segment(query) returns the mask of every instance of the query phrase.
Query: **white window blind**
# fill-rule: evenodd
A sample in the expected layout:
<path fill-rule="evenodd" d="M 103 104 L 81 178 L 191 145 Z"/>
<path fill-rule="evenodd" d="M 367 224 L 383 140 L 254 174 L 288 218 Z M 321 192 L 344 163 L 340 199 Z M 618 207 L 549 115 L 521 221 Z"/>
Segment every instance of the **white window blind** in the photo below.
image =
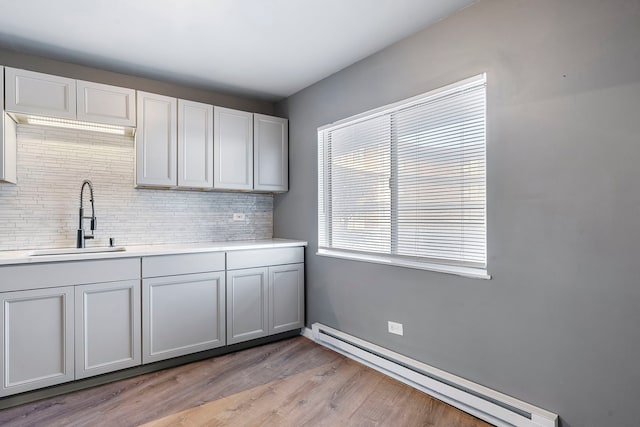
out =
<path fill-rule="evenodd" d="M 388 259 L 400 259 L 437 264 L 485 268 L 486 264 L 486 169 L 485 161 L 486 79 L 484 74 L 431 92 L 323 127 L 318 130 L 319 250 L 336 250 L 365 255 L 382 255 Z"/>

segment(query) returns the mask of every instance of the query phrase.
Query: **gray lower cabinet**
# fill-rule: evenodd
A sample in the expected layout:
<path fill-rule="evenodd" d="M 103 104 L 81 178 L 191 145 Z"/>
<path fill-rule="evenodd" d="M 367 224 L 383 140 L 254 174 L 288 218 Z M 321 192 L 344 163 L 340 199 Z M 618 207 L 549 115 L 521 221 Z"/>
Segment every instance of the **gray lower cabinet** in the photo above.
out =
<path fill-rule="evenodd" d="M 5 396 L 74 380 L 74 287 L 69 286 L 25 291 L 8 292 L 0 294 L 2 305 L 2 341 L 3 349 L 0 396 Z"/>
<path fill-rule="evenodd" d="M 213 272 L 149 278 L 142 281 L 143 303 L 143 363 L 153 362 L 200 351 L 211 349 L 225 345 L 225 271 Z"/>
<path fill-rule="evenodd" d="M 0 319 L 2 348 L 1 354 L 0 397 L 42 388 L 135 365 L 140 363 L 140 258 L 35 263 L 0 266 L 0 299 L 2 310 Z"/>
<path fill-rule="evenodd" d="M 231 271 L 227 271 L 227 305 L 228 313 L 227 336 L 228 345 L 262 337 L 267 336 L 269 332 L 268 318 L 269 312 L 268 285 L 268 268 L 254 268 Z"/>
<path fill-rule="evenodd" d="M 304 327 L 304 263 L 227 271 L 227 305 L 228 313 L 227 336 L 228 345 Z"/>
<path fill-rule="evenodd" d="M 75 377 L 78 379 L 139 365 L 141 364 L 141 307 L 139 279 L 124 281 L 75 286 Z"/>
<path fill-rule="evenodd" d="M 269 296 L 270 300 L 269 333 L 274 334 L 304 327 L 304 263 L 284 265 L 269 267 Z"/>
<path fill-rule="evenodd" d="M 228 345 L 296 329 L 302 328 L 304 324 L 304 250 L 301 246 L 293 248 L 285 248 L 229 252 L 227 256 L 227 308 L 228 312 L 227 335 Z"/>
<path fill-rule="evenodd" d="M 278 248 L 150 256 L 118 259 L 36 263 L 0 266 L 0 338 L 2 345 L 0 356 L 0 397 L 7 396 L 122 369 L 237 343 L 304 327 L 304 247 L 286 247 Z"/>

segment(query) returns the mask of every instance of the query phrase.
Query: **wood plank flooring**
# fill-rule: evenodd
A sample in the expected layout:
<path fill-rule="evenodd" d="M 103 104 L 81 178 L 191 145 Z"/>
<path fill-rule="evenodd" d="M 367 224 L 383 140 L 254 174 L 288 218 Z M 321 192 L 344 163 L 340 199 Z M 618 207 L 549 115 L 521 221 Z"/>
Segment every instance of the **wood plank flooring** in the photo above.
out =
<path fill-rule="evenodd" d="M 109 384 L 0 411 L 0 426 L 133 426 L 158 427 L 165 426 L 395 426 L 481 427 L 490 425 L 302 337 L 286 340 Z"/>

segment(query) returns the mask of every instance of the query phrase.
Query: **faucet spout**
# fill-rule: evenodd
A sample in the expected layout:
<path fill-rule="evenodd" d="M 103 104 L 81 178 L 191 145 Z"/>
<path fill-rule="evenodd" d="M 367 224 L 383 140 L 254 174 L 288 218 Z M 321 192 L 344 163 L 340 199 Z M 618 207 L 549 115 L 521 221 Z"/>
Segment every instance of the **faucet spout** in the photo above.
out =
<path fill-rule="evenodd" d="M 93 239 L 94 235 L 93 233 L 97 227 L 97 219 L 95 215 L 95 211 L 93 187 L 91 181 L 87 180 L 84 180 L 81 187 L 80 196 L 79 219 L 79 224 L 77 232 L 77 248 L 84 248 L 86 239 Z M 91 217 L 84 216 L 84 212 L 83 199 L 85 186 L 89 186 L 90 196 L 89 200 L 91 204 Z M 84 229 L 84 219 L 91 219 L 90 226 L 91 234 L 87 235 Z"/>

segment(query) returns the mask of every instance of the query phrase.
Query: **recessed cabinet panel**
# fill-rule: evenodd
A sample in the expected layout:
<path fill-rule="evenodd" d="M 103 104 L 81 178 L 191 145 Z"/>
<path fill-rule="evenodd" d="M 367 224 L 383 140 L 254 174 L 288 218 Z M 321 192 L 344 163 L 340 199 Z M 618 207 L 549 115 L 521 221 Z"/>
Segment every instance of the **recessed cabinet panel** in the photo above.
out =
<path fill-rule="evenodd" d="M 262 337 L 268 335 L 268 268 L 257 268 L 232 271 L 227 271 L 227 307 L 228 313 L 227 336 L 228 345 Z"/>
<path fill-rule="evenodd" d="M 253 190 L 253 113 L 218 107 L 214 107 L 214 188 L 218 189 L 241 190 Z"/>
<path fill-rule="evenodd" d="M 2 342 L 3 346 L 0 397 L 74 380 L 74 350 L 73 286 L 30 291 L 9 292 L 1 294 L 2 310 Z"/>
<path fill-rule="evenodd" d="M 5 68 L 5 109 L 10 112 L 29 114 L 67 119 L 76 119 L 76 80 L 67 78 L 12 68 Z"/>
<path fill-rule="evenodd" d="M 135 98 L 136 100 L 135 90 L 96 83 L 84 81 L 77 81 L 77 119 L 83 121 L 121 126 L 126 126 L 135 127 L 136 121 Z"/>
<path fill-rule="evenodd" d="M 119 259 L 101 259 L 77 261 L 33 263 L 0 266 L 0 292 L 15 291 L 26 289 L 32 289 L 49 288 L 57 286 L 66 286 L 70 284 L 81 284 L 120 281 L 140 278 L 140 258 L 121 258 Z"/>
<path fill-rule="evenodd" d="M 190 101 L 178 100 L 178 185 L 182 187 L 209 189 L 213 188 L 213 106 Z"/>
<path fill-rule="evenodd" d="M 2 107 L 4 104 L 4 67 L 0 66 L 0 182 L 17 183 L 16 168 L 16 152 L 17 148 L 16 135 L 16 124 L 4 111 Z"/>
<path fill-rule="evenodd" d="M 149 279 L 143 279 L 143 363 L 147 363 L 219 347 L 225 345 L 225 282 L 224 271 L 214 273 L 192 274 Z"/>
<path fill-rule="evenodd" d="M 139 281 L 118 282 L 84 285 L 75 287 L 76 339 L 76 355 L 75 359 L 77 379 L 135 366 L 141 364 L 141 330 L 140 285 Z"/>
<path fill-rule="evenodd" d="M 286 247 L 284 248 L 258 249 L 235 251 L 231 251 L 227 253 L 227 268 L 231 270 L 275 265 L 286 264 L 295 264 L 304 262 L 304 247 Z"/>
<path fill-rule="evenodd" d="M 139 124 L 136 135 L 136 162 L 137 184 L 144 186 L 177 186 L 177 100 L 174 98 L 137 91 L 137 108 L 139 120 Z"/>
<path fill-rule="evenodd" d="M 269 327 L 270 334 L 274 334 L 304 327 L 304 264 L 291 264 L 278 266 L 269 267 L 270 322 Z"/>
<path fill-rule="evenodd" d="M 17 132 L 16 123 L 5 113 L 0 113 L 0 182 L 3 182 L 15 184 L 17 183 Z"/>
<path fill-rule="evenodd" d="M 283 192 L 288 191 L 288 120 L 286 119 L 258 114 L 254 114 L 254 190 L 277 192 Z"/>
<path fill-rule="evenodd" d="M 225 252 L 204 252 L 202 253 L 196 253 L 148 256 L 142 258 L 142 277 L 145 278 L 180 275 L 218 271 L 223 271 L 225 268 Z"/>

